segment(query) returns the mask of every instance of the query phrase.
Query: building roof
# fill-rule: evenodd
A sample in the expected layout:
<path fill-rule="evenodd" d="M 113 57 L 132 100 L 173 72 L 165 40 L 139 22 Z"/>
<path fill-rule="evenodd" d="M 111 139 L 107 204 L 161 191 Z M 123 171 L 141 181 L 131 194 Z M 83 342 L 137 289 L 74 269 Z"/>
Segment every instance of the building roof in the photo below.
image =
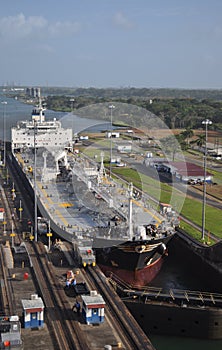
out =
<path fill-rule="evenodd" d="M 200 176 L 201 177 L 205 176 L 204 175 L 204 171 L 203 167 L 200 166 L 193 163 L 187 162 L 169 162 L 168 164 L 171 168 L 172 170 L 177 172 L 178 173 L 183 176 L 196 177 Z M 207 172 L 206 175 L 208 176 L 212 175 L 211 173 Z"/>
<path fill-rule="evenodd" d="M 44 304 L 41 297 L 36 298 L 38 299 L 22 300 L 21 299 L 22 305 L 24 310 L 33 309 L 37 308 L 42 309 L 44 308 Z"/>
<path fill-rule="evenodd" d="M 82 299 L 86 306 L 87 304 L 88 308 L 89 306 L 100 307 L 104 307 L 105 303 L 105 302 L 102 296 L 98 294 L 94 296 L 90 295 L 82 295 Z"/>

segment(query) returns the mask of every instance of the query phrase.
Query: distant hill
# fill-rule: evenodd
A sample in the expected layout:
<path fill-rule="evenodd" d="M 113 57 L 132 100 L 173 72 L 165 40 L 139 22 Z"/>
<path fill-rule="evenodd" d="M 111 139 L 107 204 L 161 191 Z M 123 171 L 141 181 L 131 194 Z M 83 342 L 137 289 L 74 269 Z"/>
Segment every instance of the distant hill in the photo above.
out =
<path fill-rule="evenodd" d="M 80 96 L 99 98 L 103 99 L 112 98 L 145 98 L 149 99 L 160 98 L 182 98 L 201 99 L 199 100 L 205 99 L 222 100 L 222 89 L 174 89 L 162 88 L 158 89 L 154 88 L 137 88 L 133 87 L 125 88 L 93 88 L 95 87 L 83 88 L 53 87 L 41 87 L 42 93 L 46 95 L 61 95 Z"/>
<path fill-rule="evenodd" d="M 44 97 L 47 108 L 58 111 L 69 112 L 72 110 L 79 115 L 82 113 L 95 119 L 106 119 L 107 109 L 107 103 L 111 102 L 115 104 L 120 103 L 124 104 L 124 111 L 120 112 L 118 108 L 118 113 L 127 116 L 123 118 L 128 125 L 134 125 L 135 115 L 138 115 L 138 109 L 132 113 L 132 105 L 146 110 L 151 114 L 157 116 L 171 129 L 179 128 L 180 129 L 198 129 L 203 127 L 202 122 L 206 119 L 210 119 L 212 123 L 211 129 L 215 130 L 222 131 L 222 89 L 170 89 L 136 88 L 132 87 L 126 88 L 97 88 L 93 87 L 87 88 L 53 87 L 41 87 L 41 92 Z M 34 99 L 28 100 L 26 92 L 17 93 L 9 88 L 6 90 L 9 95 L 14 94 L 18 97 L 28 102 L 34 103 Z M 88 114 L 86 108 L 88 105 L 91 112 L 94 111 L 94 114 Z M 143 114 L 140 119 L 141 123 L 143 118 L 147 119 L 145 113 L 141 112 Z M 103 104 L 103 109 L 100 105 Z"/>

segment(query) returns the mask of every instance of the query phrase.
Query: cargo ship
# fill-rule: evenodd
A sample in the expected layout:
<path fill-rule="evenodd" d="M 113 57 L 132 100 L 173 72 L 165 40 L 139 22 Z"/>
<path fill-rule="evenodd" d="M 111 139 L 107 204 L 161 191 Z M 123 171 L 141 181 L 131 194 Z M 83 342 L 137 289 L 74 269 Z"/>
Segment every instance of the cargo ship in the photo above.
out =
<path fill-rule="evenodd" d="M 38 106 L 33 109 L 31 120 L 19 122 L 11 131 L 12 156 L 11 161 L 13 167 L 17 169 L 18 176 L 23 179 L 24 188 L 31 193 L 40 213 L 50 223 L 50 227 L 59 237 L 80 246 L 84 240 L 91 240 L 97 263 L 106 275 L 114 274 L 131 286 L 139 288 L 149 283 L 158 274 L 164 259 L 168 253 L 167 245 L 175 232 L 175 223 L 172 217 L 163 216 L 148 205 L 148 200 L 146 196 L 134 190 L 132 184 L 116 182 L 111 177 L 107 176 L 103 162 L 103 153 L 99 164 L 82 153 L 76 156 L 73 151 L 73 129 L 63 128 L 60 121 L 55 120 L 49 121 L 45 120 L 44 108 L 40 97 Z"/>

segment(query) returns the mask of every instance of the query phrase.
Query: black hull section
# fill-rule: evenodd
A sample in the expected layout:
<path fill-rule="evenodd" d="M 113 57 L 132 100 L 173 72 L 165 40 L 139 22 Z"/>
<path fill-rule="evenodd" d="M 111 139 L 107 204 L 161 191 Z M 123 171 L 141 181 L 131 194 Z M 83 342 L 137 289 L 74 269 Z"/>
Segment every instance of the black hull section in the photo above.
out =
<path fill-rule="evenodd" d="M 173 235 L 171 235 L 161 239 L 157 239 L 142 241 L 122 241 L 101 239 L 97 238 L 94 240 L 93 247 L 96 253 L 97 263 L 100 265 L 116 267 L 120 269 L 132 271 L 137 271 L 147 267 L 148 265 L 153 264 L 161 257 L 167 255 L 166 247 L 169 241 L 172 239 Z"/>
<path fill-rule="evenodd" d="M 222 339 L 222 310 L 214 308 L 188 307 L 182 307 L 164 304 L 144 303 L 128 301 L 124 301 L 124 302 L 136 320 L 146 334 L 156 334 L 160 335 L 190 337 L 206 339 L 212 339 L 217 340 Z"/>

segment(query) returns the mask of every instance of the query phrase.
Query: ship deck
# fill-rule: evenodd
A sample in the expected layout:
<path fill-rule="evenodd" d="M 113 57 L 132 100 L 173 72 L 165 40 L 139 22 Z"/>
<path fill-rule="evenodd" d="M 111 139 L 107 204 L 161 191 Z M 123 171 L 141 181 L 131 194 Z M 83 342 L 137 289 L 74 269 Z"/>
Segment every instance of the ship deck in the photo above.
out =
<path fill-rule="evenodd" d="M 127 239 L 127 232 L 129 209 L 129 190 L 127 185 L 119 180 L 117 181 L 105 175 L 104 171 L 98 171 L 98 163 L 96 166 L 83 156 L 76 158 L 70 153 L 68 157 L 68 163 L 70 166 L 70 170 L 64 174 L 59 173 L 52 156 L 47 156 L 47 166 L 43 150 L 39 150 L 36 154 L 36 164 L 34 164 L 34 156 L 33 152 L 21 153 L 16 153 L 16 157 L 27 176 L 33 188 L 36 188 L 36 194 L 38 201 L 44 209 L 42 215 L 47 213 L 46 219 L 51 220 L 58 228 L 67 232 L 75 238 L 84 234 L 90 236 L 103 234 L 104 230 L 111 232 L 113 226 L 115 229 L 115 238 Z M 141 225 L 153 224 L 160 225 L 164 222 L 163 230 L 173 231 L 173 227 L 165 218 L 152 208 L 146 197 L 138 199 L 132 198 L 133 225 L 137 227 Z M 36 177 L 34 174 L 34 169 L 36 169 Z"/>

